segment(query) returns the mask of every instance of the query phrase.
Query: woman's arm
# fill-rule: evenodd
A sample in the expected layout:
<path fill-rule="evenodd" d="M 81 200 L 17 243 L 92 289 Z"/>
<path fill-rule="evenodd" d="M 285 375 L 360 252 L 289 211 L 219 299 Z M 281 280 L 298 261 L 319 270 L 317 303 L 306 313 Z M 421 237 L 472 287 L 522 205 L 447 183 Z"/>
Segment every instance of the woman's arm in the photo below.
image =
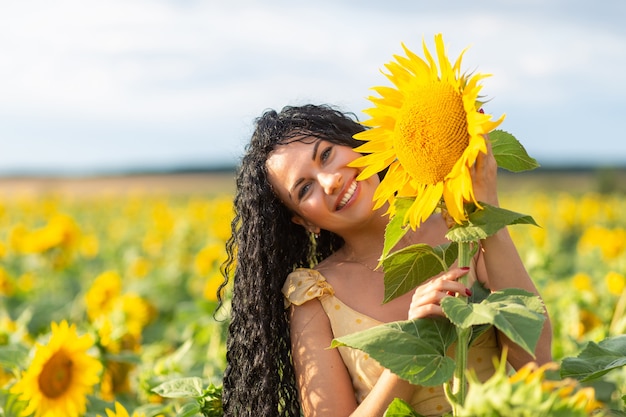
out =
<path fill-rule="evenodd" d="M 329 349 L 333 336 L 329 320 L 318 300 L 312 300 L 300 306 L 291 307 L 291 335 L 292 351 L 296 375 L 304 416 L 309 417 L 327 416 L 331 417 L 352 416 L 382 416 L 393 399 L 398 397 L 408 401 L 412 396 L 414 388 L 407 382 L 399 378 L 389 371 L 385 370 L 370 393 L 360 405 L 357 404 L 350 376 L 337 349 Z"/>
<path fill-rule="evenodd" d="M 481 252 L 478 262 L 478 277 L 485 277 L 488 288 L 493 291 L 501 290 L 507 288 L 520 288 L 539 296 L 539 292 L 527 272 L 506 227 L 481 242 Z M 535 361 L 541 364 L 551 361 L 552 330 L 549 315 L 545 312 L 546 321 L 544 323 L 535 351 L 535 359 L 500 332 L 498 336 L 501 344 L 508 347 L 507 361 L 517 369 L 530 361 Z"/>
<path fill-rule="evenodd" d="M 477 265 L 477 276 L 489 289 L 494 291 L 509 288 L 521 288 L 537 295 L 539 294 L 523 263 L 507 229 L 503 228 L 495 234 L 481 241 L 481 247 L 482 253 L 479 254 Z M 475 196 L 477 200 L 498 207 L 499 203 L 497 193 L 497 165 L 488 141 L 488 155 L 479 154 L 472 173 Z M 552 336 L 551 324 L 547 312 L 545 312 L 546 319 L 535 352 L 535 361 L 541 364 L 552 360 L 551 350 Z M 530 355 L 499 332 L 501 344 L 508 346 L 508 361 L 517 369 L 533 359 Z"/>

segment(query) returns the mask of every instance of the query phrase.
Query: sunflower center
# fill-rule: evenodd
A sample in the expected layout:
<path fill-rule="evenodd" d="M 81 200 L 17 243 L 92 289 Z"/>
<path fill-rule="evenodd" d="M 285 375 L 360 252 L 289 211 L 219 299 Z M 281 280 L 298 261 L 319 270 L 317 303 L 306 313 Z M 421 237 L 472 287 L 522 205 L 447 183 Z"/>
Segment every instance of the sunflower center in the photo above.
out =
<path fill-rule="evenodd" d="M 452 85 L 437 81 L 421 85 L 408 94 L 397 118 L 394 136 L 394 146 L 398 160 L 409 174 L 421 184 L 434 184 L 442 181 L 451 170 L 469 144 L 469 138 L 467 116 L 463 105 L 462 94 L 456 91 Z"/>
<path fill-rule="evenodd" d="M 41 391 L 47 398 L 57 398 L 66 392 L 72 380 L 72 360 L 62 349 L 53 355 L 45 364 L 39 376 L 38 381 Z"/>

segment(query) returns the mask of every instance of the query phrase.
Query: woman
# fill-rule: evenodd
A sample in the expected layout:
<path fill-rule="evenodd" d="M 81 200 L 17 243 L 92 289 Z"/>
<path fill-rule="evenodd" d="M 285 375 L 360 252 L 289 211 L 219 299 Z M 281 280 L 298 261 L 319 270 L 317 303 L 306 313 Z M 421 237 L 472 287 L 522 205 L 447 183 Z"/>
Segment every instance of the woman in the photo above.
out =
<path fill-rule="evenodd" d="M 358 169 L 347 165 L 360 155 L 352 149 L 361 144 L 352 137 L 364 128 L 351 117 L 327 106 L 306 105 L 301 107 L 286 107 L 279 113 L 269 110 L 260 117 L 238 172 L 233 235 L 228 244 L 227 276 L 234 271 L 232 315 L 227 346 L 227 367 L 224 377 L 223 405 L 226 416 L 299 416 L 301 412 L 306 416 L 382 415 L 391 401 L 398 397 L 410 402 L 422 414 L 440 415 L 449 410 L 440 388 L 415 387 L 384 369 L 361 352 L 346 348 L 328 349 L 332 339 L 355 330 L 385 322 L 443 315 L 439 302 L 445 296 L 467 296 L 472 292 L 457 279 L 469 274 L 471 280 L 478 279 L 492 290 L 515 287 L 538 293 L 523 265 L 506 229 L 484 240 L 472 268 L 452 268 L 393 301 L 383 304 L 383 271 L 374 268 L 383 249 L 386 206 L 374 212 L 372 198 L 379 180 L 376 176 L 357 182 Z M 490 356 L 499 355 L 502 345 L 508 345 L 508 360 L 516 368 L 533 359 L 521 349 L 493 331 L 485 334 L 470 351 L 470 362 L 484 379 L 494 372 Z M 478 200 L 497 206 L 495 159 L 491 154 L 478 157 L 473 174 L 475 194 Z M 432 246 L 445 242 L 446 222 L 441 214 L 435 214 L 414 232 L 407 233 L 397 247 L 426 242 Z M 550 360 L 550 326 L 547 320 L 536 353 L 536 360 L 542 363 Z"/>

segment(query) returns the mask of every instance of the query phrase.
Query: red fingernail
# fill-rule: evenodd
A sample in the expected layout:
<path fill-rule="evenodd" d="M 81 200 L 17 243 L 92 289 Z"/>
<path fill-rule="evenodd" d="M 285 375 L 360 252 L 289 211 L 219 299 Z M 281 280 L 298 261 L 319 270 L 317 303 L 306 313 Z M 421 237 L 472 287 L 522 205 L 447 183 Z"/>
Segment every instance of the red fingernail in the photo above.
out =
<path fill-rule="evenodd" d="M 454 292 L 450 291 L 449 292 L 448 290 L 447 295 L 452 296 L 454 296 Z"/>
<path fill-rule="evenodd" d="M 469 271 L 470 269 L 470 267 L 468 266 L 463 267 L 459 268 L 464 271 Z"/>
<path fill-rule="evenodd" d="M 465 292 L 467 296 L 471 296 L 472 295 L 472 291 L 470 289 L 466 289 Z"/>

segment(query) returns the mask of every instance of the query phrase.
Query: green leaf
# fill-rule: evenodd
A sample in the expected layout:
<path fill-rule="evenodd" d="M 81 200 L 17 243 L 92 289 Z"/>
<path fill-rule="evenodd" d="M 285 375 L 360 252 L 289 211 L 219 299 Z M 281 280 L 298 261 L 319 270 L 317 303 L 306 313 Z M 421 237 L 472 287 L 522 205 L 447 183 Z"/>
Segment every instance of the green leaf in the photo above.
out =
<path fill-rule="evenodd" d="M 485 287 L 480 281 L 476 280 L 471 287 L 472 295 L 468 298 L 468 302 L 478 303 L 484 300 L 491 294 L 490 290 Z"/>
<path fill-rule="evenodd" d="M 472 325 L 494 324 L 496 312 L 492 305 L 481 303 L 477 304 L 473 303 L 469 303 L 464 299 L 453 297 L 446 297 L 441 301 L 441 305 L 447 317 L 457 326 L 464 329 L 474 326 Z"/>
<path fill-rule="evenodd" d="M 184 404 L 178 412 L 176 417 L 193 417 L 199 415 L 201 415 L 201 410 L 199 404 L 194 402 L 195 403 L 190 403 Z"/>
<path fill-rule="evenodd" d="M 424 417 L 424 416 L 414 411 L 410 404 L 403 400 L 399 398 L 395 398 L 391 403 L 387 409 L 383 417 Z"/>
<path fill-rule="evenodd" d="M 621 367 L 626 366 L 626 335 L 621 335 L 602 340 L 598 343 L 590 342 L 577 357 L 564 358 L 561 365 L 561 377 L 571 377 L 583 381 L 588 381 L 597 379 L 610 371 Z"/>
<path fill-rule="evenodd" d="M 434 247 L 424 244 L 420 244 L 412 245 L 397 251 L 388 256 L 383 260 L 385 291 L 383 303 L 388 302 L 413 289 L 421 283 L 447 269 L 456 259 L 458 252 L 458 244 L 454 242 Z"/>
<path fill-rule="evenodd" d="M 476 280 L 471 287 L 472 295 L 467 299 L 469 303 L 479 303 L 486 299 L 491 293 L 480 281 Z M 477 325 L 473 326 L 470 339 L 469 346 L 484 333 L 493 326 L 490 324 L 486 324 L 482 325 Z"/>
<path fill-rule="evenodd" d="M 19 345 L 5 345 L 0 347 L 0 365 L 5 368 L 18 368 L 23 365 L 26 361 L 29 353 L 29 351 L 26 347 Z"/>
<path fill-rule="evenodd" d="M 530 354 L 534 356 L 534 350 L 539 339 L 545 318 L 543 305 L 540 298 L 531 293 L 517 288 L 510 288 L 490 294 L 486 299 L 479 303 L 469 303 L 462 299 L 454 297 L 445 297 L 441 302 L 442 309 L 453 324 L 461 328 L 468 328 L 472 326 L 489 324 L 493 325 Z"/>
<path fill-rule="evenodd" d="M 460 225 L 456 225 L 450 229 L 446 235 L 447 239 L 457 242 L 468 242 L 480 240 L 495 234 L 499 230 L 507 226 L 517 224 L 529 224 L 537 226 L 537 224 L 531 216 L 518 213 L 502 208 L 489 205 L 481 202 L 483 209 L 479 209 L 469 214 L 467 223 Z"/>
<path fill-rule="evenodd" d="M 410 228 L 410 226 L 402 224 L 404 223 L 405 214 L 413 203 L 414 198 L 396 198 L 394 204 L 395 210 L 395 214 L 391 219 L 386 228 L 383 252 L 381 258 L 382 259 L 386 258 L 389 253 L 402 238 Z"/>
<path fill-rule="evenodd" d="M 202 380 L 197 377 L 187 377 L 183 378 L 179 378 L 164 382 L 151 390 L 164 398 L 199 398 L 203 396 L 203 387 Z"/>
<path fill-rule="evenodd" d="M 534 158 L 530 157 L 525 149 L 519 141 L 511 134 L 502 130 L 495 130 L 489 133 L 489 137 L 492 145 L 492 150 L 498 166 L 512 172 L 518 172 L 535 169 L 540 166 Z"/>
<path fill-rule="evenodd" d="M 166 415 L 167 410 L 168 406 L 167 403 L 163 404 L 154 404 L 148 403 L 150 404 L 144 404 L 140 405 L 134 409 L 133 413 L 136 413 L 136 415 L 155 416 L 162 415 Z M 91 399 L 90 402 L 91 405 Z"/>
<path fill-rule="evenodd" d="M 442 317 L 402 321 L 388 323 L 374 327 L 364 331 L 340 337 L 332 341 L 331 347 L 346 346 L 364 351 L 383 366 L 402 378 L 414 384 L 428 386 L 435 386 L 447 381 L 453 376 L 455 365 L 454 361 L 446 355 L 446 350 L 456 341 L 456 329 L 448 320 Z"/>

